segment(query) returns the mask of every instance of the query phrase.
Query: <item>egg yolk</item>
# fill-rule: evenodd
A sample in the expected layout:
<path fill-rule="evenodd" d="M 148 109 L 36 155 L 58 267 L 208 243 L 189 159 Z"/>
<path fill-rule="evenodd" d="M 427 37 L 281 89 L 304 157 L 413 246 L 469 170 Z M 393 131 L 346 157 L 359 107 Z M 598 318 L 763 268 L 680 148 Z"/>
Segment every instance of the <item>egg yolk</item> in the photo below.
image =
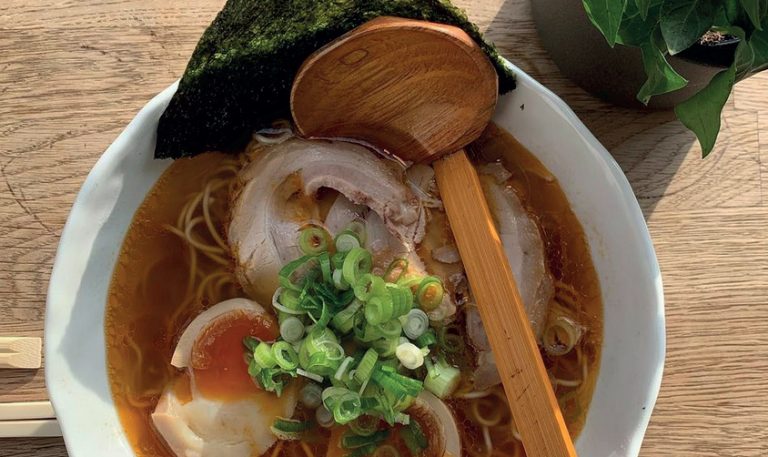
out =
<path fill-rule="evenodd" d="M 191 364 L 197 389 L 206 398 L 226 401 L 239 399 L 260 393 L 259 389 L 248 374 L 248 367 L 244 357 L 245 351 L 243 341 L 245 337 L 250 336 L 262 341 L 274 341 L 279 335 L 279 328 L 275 319 L 271 315 L 248 313 L 243 311 L 231 313 L 216 320 L 203 330 L 193 346 Z"/>

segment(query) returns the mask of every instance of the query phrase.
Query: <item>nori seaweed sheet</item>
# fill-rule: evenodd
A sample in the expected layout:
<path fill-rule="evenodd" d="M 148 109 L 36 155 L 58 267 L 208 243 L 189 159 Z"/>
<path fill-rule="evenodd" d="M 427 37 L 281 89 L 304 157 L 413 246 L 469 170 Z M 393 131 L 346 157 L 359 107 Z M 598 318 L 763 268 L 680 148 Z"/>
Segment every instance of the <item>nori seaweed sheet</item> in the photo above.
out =
<path fill-rule="evenodd" d="M 495 48 L 484 41 L 476 26 L 469 22 L 463 12 L 445 0 L 229 0 L 201 38 L 188 64 L 177 91 L 159 121 L 155 158 L 176 158 L 195 155 L 208 151 L 239 152 L 246 146 L 255 130 L 269 126 L 275 119 L 290 118 L 289 98 L 293 79 L 303 61 L 314 51 L 352 29 L 378 16 L 397 16 L 450 24 L 463 28 L 490 56 L 499 75 L 500 92 L 504 93 L 514 88 L 514 76 L 504 66 Z"/>

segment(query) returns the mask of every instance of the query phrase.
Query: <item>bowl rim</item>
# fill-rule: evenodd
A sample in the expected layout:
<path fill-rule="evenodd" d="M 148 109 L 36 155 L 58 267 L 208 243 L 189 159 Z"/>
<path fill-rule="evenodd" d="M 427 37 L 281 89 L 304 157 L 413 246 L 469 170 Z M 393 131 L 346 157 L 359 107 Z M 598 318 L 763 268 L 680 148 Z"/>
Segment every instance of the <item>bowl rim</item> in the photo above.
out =
<path fill-rule="evenodd" d="M 56 355 L 58 347 L 55 343 L 63 336 L 65 324 L 55 324 L 59 311 L 56 297 L 67 280 L 82 279 L 82 275 L 72 278 L 68 271 L 69 267 L 72 245 L 76 245 L 83 225 L 76 222 L 88 206 L 91 193 L 99 186 L 99 182 L 115 160 L 125 153 L 126 143 L 145 129 L 148 117 L 162 111 L 178 87 L 178 79 L 147 103 L 97 161 L 88 174 L 74 202 L 61 235 L 50 278 L 46 303 L 44 339 L 45 365 L 45 379 L 50 399 L 57 412 L 68 452 L 77 452 L 75 436 L 79 430 L 75 428 L 76 421 L 68 418 L 75 414 L 68 410 L 76 406 L 77 400 L 68 397 L 66 388 L 58 384 L 55 373 L 65 361 Z M 622 455 L 637 456 L 661 386 L 666 347 L 663 288 L 659 266 L 644 217 L 629 182 L 618 164 L 563 100 L 523 71 L 505 59 L 505 63 L 516 76 L 518 86 L 525 86 L 543 97 L 588 144 L 591 151 L 608 169 L 632 221 L 639 229 L 643 254 L 650 269 L 649 273 L 658 279 L 653 283 L 654 290 L 656 318 L 652 325 L 658 337 L 653 347 L 659 358 L 659 369 L 651 375 L 644 395 L 646 408 L 637 416 L 635 433 L 627 439 Z M 602 358 L 598 381 L 602 376 Z M 103 334 L 103 321 L 98 330 Z M 113 411 L 115 404 L 109 403 Z M 64 306 L 73 307 L 73 303 Z"/>

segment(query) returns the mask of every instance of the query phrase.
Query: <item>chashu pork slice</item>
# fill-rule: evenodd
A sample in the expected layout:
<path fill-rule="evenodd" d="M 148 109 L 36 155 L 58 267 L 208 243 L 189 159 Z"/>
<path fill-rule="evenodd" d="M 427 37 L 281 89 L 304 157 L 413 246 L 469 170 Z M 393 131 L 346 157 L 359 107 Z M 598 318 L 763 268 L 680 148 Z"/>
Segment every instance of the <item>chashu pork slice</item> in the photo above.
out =
<path fill-rule="evenodd" d="M 307 223 L 317 222 L 319 211 L 313 196 L 322 187 L 336 190 L 353 204 L 367 207 L 380 216 L 391 232 L 404 242 L 414 244 L 420 241 L 424 233 L 424 213 L 421 203 L 404 181 L 404 177 L 386 162 L 367 149 L 359 145 L 336 141 L 312 141 L 300 139 L 292 139 L 283 143 L 258 151 L 252 161 L 241 173 L 240 178 L 243 185 L 234 202 L 228 234 L 228 239 L 236 261 L 236 272 L 241 283 L 249 294 L 259 300 L 268 301 L 278 285 L 278 272 L 282 265 L 300 256 L 297 244 L 298 231 Z"/>

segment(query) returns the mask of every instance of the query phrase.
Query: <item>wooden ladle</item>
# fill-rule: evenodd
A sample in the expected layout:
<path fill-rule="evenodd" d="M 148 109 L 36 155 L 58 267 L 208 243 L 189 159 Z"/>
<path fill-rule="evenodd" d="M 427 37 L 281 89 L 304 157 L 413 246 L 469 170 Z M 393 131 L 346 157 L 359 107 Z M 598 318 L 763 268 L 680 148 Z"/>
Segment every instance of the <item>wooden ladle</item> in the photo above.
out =
<path fill-rule="evenodd" d="M 345 138 L 365 142 L 387 150 L 406 161 L 433 163 L 440 192 L 491 345 L 514 418 L 528 457 L 572 457 L 576 454 L 553 391 L 533 333 L 475 169 L 462 149 L 480 135 L 490 120 L 498 98 L 498 77 L 488 58 L 473 40 L 462 29 L 440 24 L 383 16 L 362 25 L 314 53 L 303 63 L 294 82 L 291 95 L 292 113 L 299 133 L 304 137 Z"/>

